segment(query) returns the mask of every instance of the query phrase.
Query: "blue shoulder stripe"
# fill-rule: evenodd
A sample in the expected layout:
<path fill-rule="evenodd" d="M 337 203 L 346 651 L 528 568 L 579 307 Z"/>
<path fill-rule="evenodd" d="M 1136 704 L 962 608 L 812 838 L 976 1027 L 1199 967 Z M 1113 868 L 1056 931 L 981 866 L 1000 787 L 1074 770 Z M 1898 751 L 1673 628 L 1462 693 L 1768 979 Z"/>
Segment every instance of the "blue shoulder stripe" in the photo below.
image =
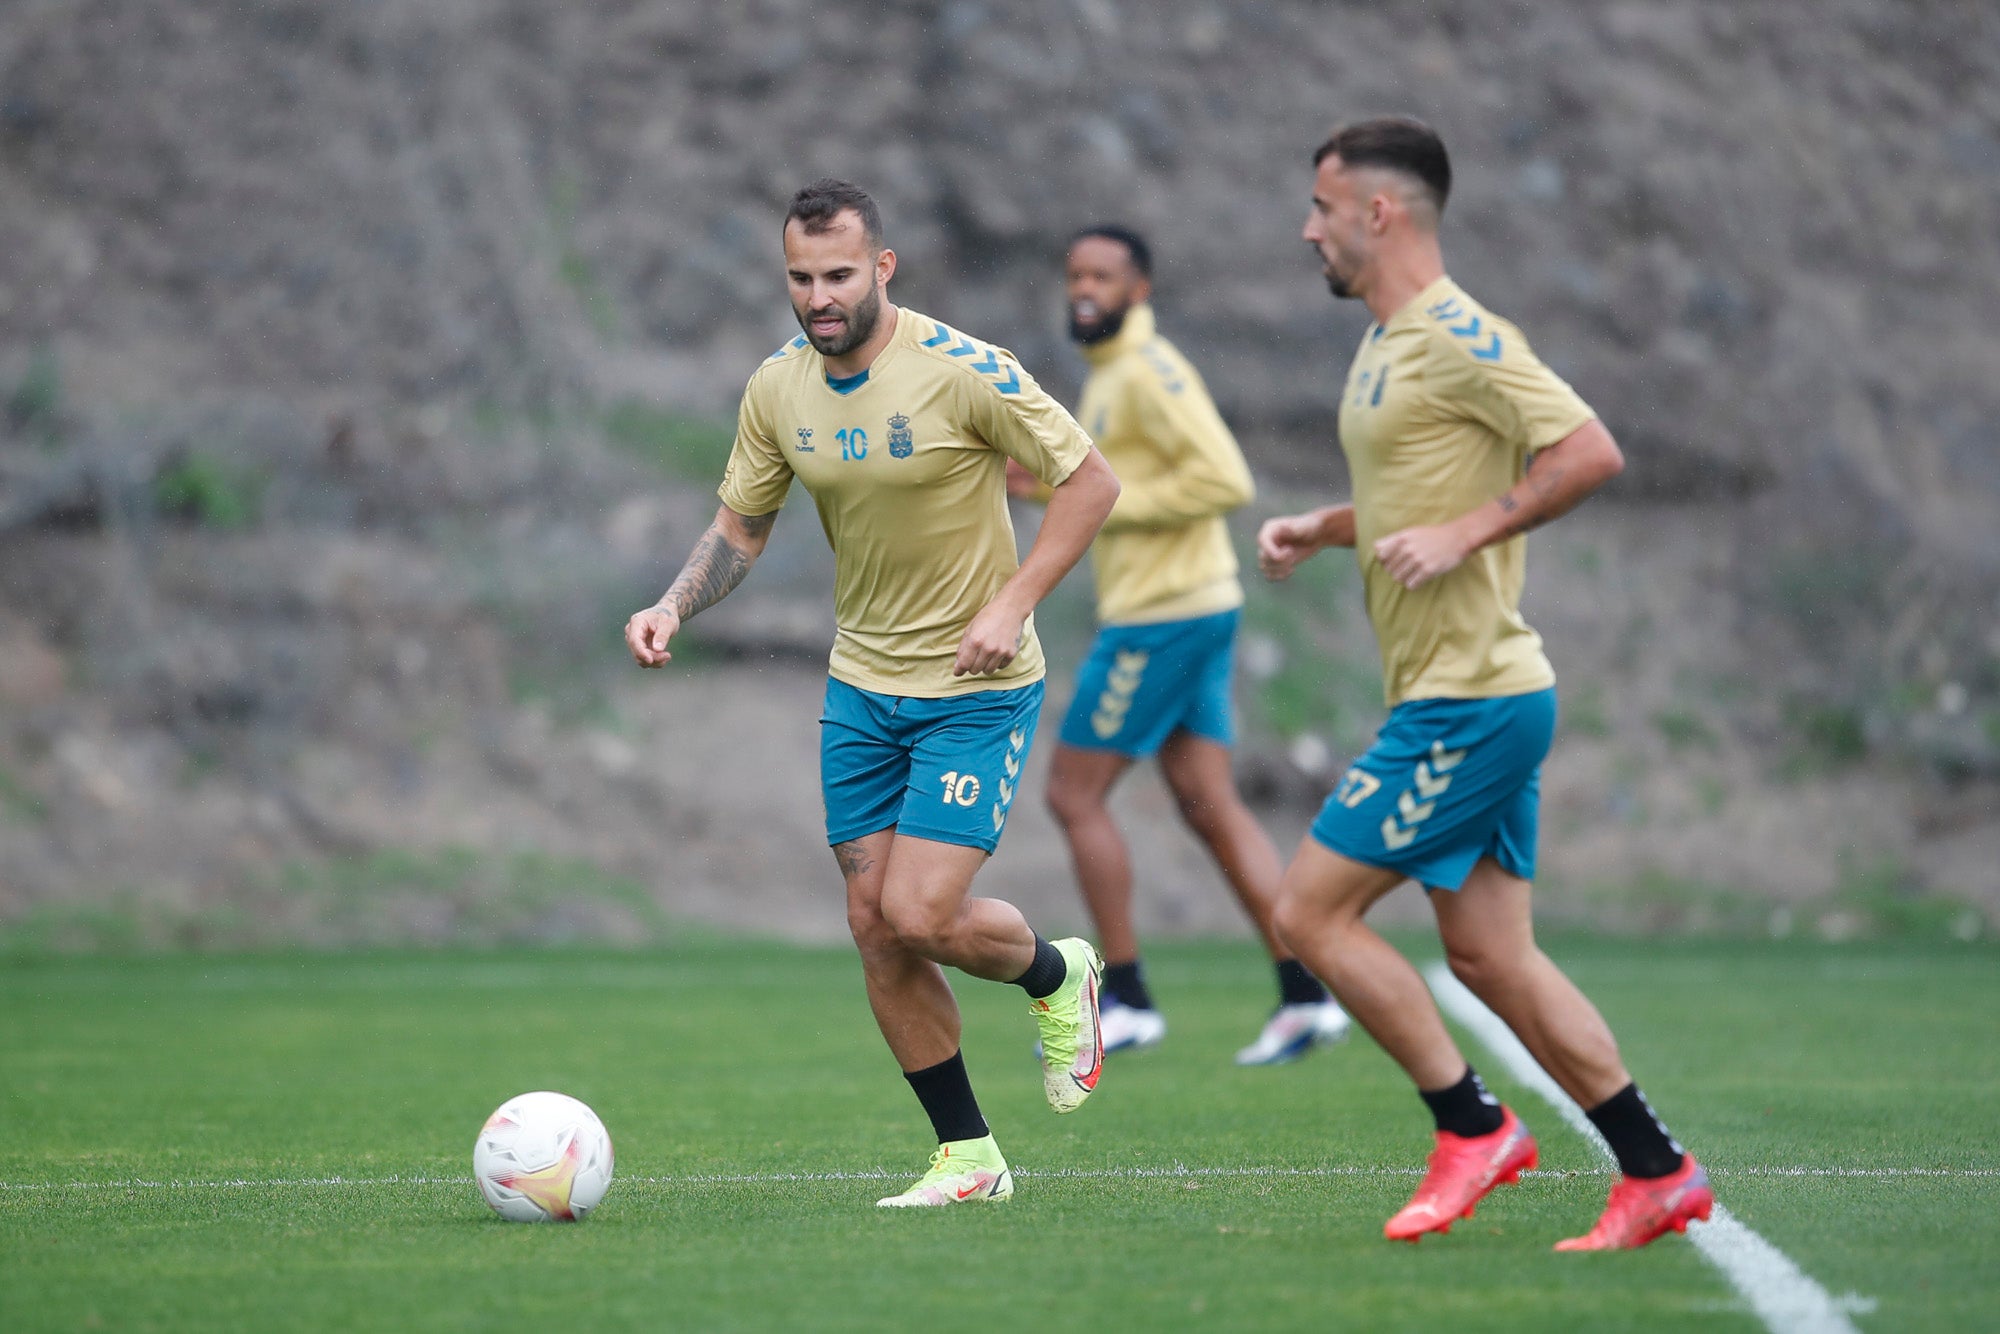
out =
<path fill-rule="evenodd" d="M 767 359 L 767 363 L 783 357 L 789 353 L 807 346 L 807 338 L 801 333 L 782 346 Z"/>
<path fill-rule="evenodd" d="M 970 358 L 984 352 L 983 357 L 969 363 L 970 368 L 992 383 L 1001 394 L 1011 395 L 1019 392 L 1021 382 L 1015 368 L 1009 363 L 1001 360 L 996 349 L 980 343 L 934 320 L 935 329 L 932 336 L 921 341 L 920 345 L 927 348 L 938 349 L 955 358 Z"/>
<path fill-rule="evenodd" d="M 1455 298 L 1448 298 L 1427 308 L 1425 313 L 1438 322 L 1448 333 L 1466 343 L 1472 356 L 1483 361 L 1498 361 L 1503 354 L 1504 344 L 1498 331 L 1484 328 L 1480 315 L 1469 311 Z"/>

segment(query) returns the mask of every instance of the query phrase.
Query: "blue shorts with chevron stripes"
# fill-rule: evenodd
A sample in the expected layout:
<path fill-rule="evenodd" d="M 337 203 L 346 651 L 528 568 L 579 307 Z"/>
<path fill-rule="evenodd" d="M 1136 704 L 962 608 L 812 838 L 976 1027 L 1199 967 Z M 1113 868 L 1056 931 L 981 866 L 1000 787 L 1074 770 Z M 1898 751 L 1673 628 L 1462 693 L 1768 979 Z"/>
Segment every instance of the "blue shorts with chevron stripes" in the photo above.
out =
<path fill-rule="evenodd" d="M 1175 731 L 1184 730 L 1226 746 L 1233 744 L 1232 671 L 1240 610 L 1232 610 L 1184 620 L 1101 628 L 1079 673 L 1076 689 L 1059 734 L 1064 746 L 1113 751 L 1139 760 L 1155 753 Z"/>
<path fill-rule="evenodd" d="M 1554 688 L 1528 694 L 1484 699 L 1432 699 L 1409 701 L 1394 707 L 1372 747 L 1345 773 L 1311 828 L 1314 839 L 1342 857 L 1400 872 L 1431 889 L 1459 890 L 1479 858 L 1492 856 L 1507 873 L 1529 880 L 1535 878 L 1540 766 L 1552 743 L 1557 711 Z"/>
<path fill-rule="evenodd" d="M 896 826 L 900 834 L 993 852 L 999 841 L 1036 728 L 1044 692 L 1043 683 L 936 699 L 891 695 L 866 690 L 829 678 L 821 722 L 821 778 L 830 846 Z"/>

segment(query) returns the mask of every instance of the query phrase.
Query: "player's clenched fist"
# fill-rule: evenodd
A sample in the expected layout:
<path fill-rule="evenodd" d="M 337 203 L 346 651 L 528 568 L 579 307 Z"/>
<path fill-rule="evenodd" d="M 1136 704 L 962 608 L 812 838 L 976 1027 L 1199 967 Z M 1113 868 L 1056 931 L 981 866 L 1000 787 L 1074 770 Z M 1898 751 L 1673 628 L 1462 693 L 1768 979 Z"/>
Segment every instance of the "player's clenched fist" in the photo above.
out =
<path fill-rule="evenodd" d="M 1289 577 L 1298 565 L 1320 549 L 1319 524 L 1316 515 L 1279 516 L 1266 521 L 1259 529 L 1257 543 L 1259 568 L 1265 578 L 1272 581 L 1281 581 Z"/>
<path fill-rule="evenodd" d="M 642 667 L 657 668 L 670 661 L 671 655 L 667 650 L 669 642 L 680 626 L 679 616 L 670 609 L 655 606 L 635 614 L 629 619 L 625 628 L 625 640 L 635 659 Z"/>
<path fill-rule="evenodd" d="M 1002 601 L 997 600 L 986 606 L 975 616 L 962 637 L 953 668 L 953 676 L 982 675 L 997 671 L 1011 663 L 1017 655 L 1024 639 L 1025 614 L 1016 611 Z"/>
<path fill-rule="evenodd" d="M 1467 545 L 1454 526 L 1448 524 L 1407 528 L 1376 541 L 1373 549 L 1376 559 L 1395 580 L 1412 590 L 1458 567 L 1467 556 Z"/>

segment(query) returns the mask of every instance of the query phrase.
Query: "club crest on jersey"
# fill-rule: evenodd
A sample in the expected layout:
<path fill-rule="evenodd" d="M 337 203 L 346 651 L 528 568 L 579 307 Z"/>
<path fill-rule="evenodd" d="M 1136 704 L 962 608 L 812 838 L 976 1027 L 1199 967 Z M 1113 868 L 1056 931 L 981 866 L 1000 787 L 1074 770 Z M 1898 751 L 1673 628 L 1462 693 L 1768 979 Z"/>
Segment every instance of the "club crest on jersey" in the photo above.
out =
<path fill-rule="evenodd" d="M 810 442 L 814 433 L 812 428 L 808 427 L 795 428 L 798 439 L 797 450 L 801 453 L 815 452 L 815 448 Z"/>
<path fill-rule="evenodd" d="M 913 453 L 914 447 L 913 433 L 910 427 L 910 420 L 905 414 L 897 413 L 888 419 L 889 432 L 888 437 L 888 446 L 891 456 L 895 458 L 907 458 Z"/>

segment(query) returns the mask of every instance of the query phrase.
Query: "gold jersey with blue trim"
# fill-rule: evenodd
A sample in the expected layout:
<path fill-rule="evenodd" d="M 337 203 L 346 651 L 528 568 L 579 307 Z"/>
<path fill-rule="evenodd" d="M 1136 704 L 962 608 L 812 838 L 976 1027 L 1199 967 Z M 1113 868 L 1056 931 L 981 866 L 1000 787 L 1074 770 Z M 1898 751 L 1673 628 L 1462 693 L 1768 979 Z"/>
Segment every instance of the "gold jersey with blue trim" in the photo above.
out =
<path fill-rule="evenodd" d="M 1339 418 L 1340 439 L 1351 473 L 1356 520 L 1356 553 L 1382 658 L 1385 697 L 1390 705 L 1425 698 L 1475 699 L 1527 693 L 1552 686 L 1555 678 L 1539 637 L 1520 615 L 1519 602 L 1525 575 L 1525 537 L 1495 543 L 1471 555 L 1457 568 L 1411 591 L 1394 579 L 1372 554 L 1376 540 L 1405 528 L 1446 523 L 1507 491 L 1521 479 L 1531 454 L 1564 438 L 1596 416 L 1572 388 L 1539 360 L 1517 328 L 1484 308 L 1445 276 L 1365 335 L 1348 372 Z"/>
<path fill-rule="evenodd" d="M 1253 499 L 1254 486 L 1249 467 L 1196 370 L 1158 331 L 1150 304 L 1131 306 L 1117 334 L 1082 349 L 1091 369 L 1080 398 L 1078 415 L 1124 488 L 1092 549 L 1100 621 L 1108 625 L 1144 624 L 1206 616 L 1242 605 L 1244 596 L 1224 515 Z"/>
<path fill-rule="evenodd" d="M 828 664 L 831 676 L 852 686 L 885 694 L 938 698 L 1030 684 L 1045 675 L 1043 655 L 1030 617 L 1018 656 L 1005 667 L 986 675 L 953 677 L 952 665 L 968 624 L 1019 568 L 1018 551 L 1006 501 L 1004 461 L 1011 456 L 1047 485 L 1060 485 L 1088 455 L 1092 444 L 1072 417 L 1003 349 L 972 339 L 921 313 L 898 307 L 894 335 L 863 376 L 829 383 L 824 360 L 801 335 L 755 371 L 741 400 L 736 441 L 718 494 L 725 505 L 743 515 L 765 515 L 779 509 L 795 477 L 812 497 L 836 561 L 835 602 L 837 633 Z"/>

